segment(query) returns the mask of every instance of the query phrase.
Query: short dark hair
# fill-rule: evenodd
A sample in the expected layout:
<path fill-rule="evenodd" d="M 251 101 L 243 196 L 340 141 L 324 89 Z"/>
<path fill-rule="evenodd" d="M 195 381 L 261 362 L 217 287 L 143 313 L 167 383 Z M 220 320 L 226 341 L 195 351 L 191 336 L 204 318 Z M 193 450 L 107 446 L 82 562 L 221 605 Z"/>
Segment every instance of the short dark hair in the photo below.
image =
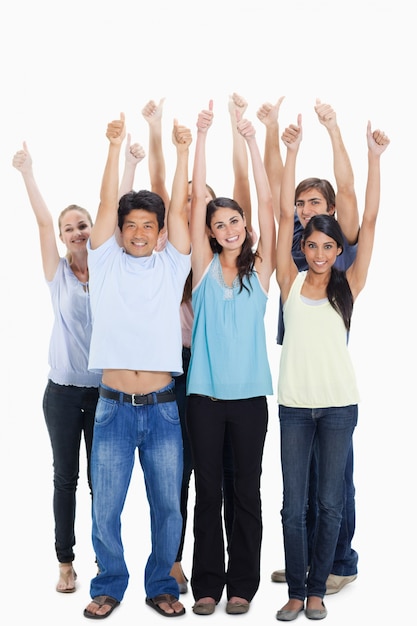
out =
<path fill-rule="evenodd" d="M 157 218 L 159 232 L 164 227 L 165 213 L 165 206 L 161 197 L 156 193 L 146 190 L 141 190 L 137 192 L 131 191 L 122 196 L 119 201 L 118 214 L 118 225 L 121 231 L 125 220 L 125 217 L 133 210 L 144 210 L 155 214 Z"/>

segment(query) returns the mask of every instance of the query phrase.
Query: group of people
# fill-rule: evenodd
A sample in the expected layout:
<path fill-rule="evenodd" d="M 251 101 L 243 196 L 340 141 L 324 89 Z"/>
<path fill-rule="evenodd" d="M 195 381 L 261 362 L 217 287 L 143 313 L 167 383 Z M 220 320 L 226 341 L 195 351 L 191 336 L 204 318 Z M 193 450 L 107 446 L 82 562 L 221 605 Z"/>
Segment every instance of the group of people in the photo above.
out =
<path fill-rule="evenodd" d="M 191 130 L 174 120 L 172 134 L 177 160 L 170 194 L 167 189 L 162 141 L 162 102 L 149 101 L 141 112 L 149 125 L 149 158 L 150 190 L 133 191 L 136 166 L 145 158 L 145 150 L 127 134 L 124 114 L 107 125 L 108 150 L 95 223 L 86 209 L 71 204 L 58 216 L 59 237 L 68 250 L 65 258 L 59 255 L 53 220 L 37 185 L 27 144 L 13 156 L 13 165 L 21 172 L 39 229 L 44 275 L 51 293 L 54 319 L 49 351 L 50 370 L 42 404 L 53 453 L 55 546 L 59 567 L 58 593 L 73 593 L 77 587 L 74 563 L 76 494 L 82 437 L 86 448 L 88 481 L 92 498 L 92 540 L 98 570 L 90 584 L 91 601 L 84 610 L 85 618 L 106 619 L 124 598 L 129 578 L 122 544 L 121 517 L 138 449 L 150 512 L 152 549 L 145 567 L 146 604 L 163 616 L 176 617 L 186 613 L 179 594 L 188 592 L 188 580 L 182 568 L 190 476 L 195 478 L 194 545 L 190 581 L 196 615 L 212 615 L 226 590 L 228 614 L 246 614 L 259 587 L 262 525 L 260 488 L 263 452 L 268 424 L 268 396 L 274 395 L 264 321 L 271 277 L 275 273 L 281 295 L 277 343 L 282 344 L 278 384 L 278 402 L 283 490 L 281 517 L 286 568 L 272 572 L 272 581 L 288 584 L 288 602 L 275 614 L 279 621 L 292 621 L 303 611 L 310 620 L 327 617 L 324 595 L 337 592 L 357 577 L 357 554 L 351 545 L 355 527 L 352 437 L 357 420 L 359 395 L 347 346 L 354 301 L 364 286 L 371 258 L 380 194 L 380 157 L 390 142 L 386 134 L 367 125 L 368 176 L 362 222 L 359 216 L 352 169 L 332 106 L 316 101 L 315 108 L 319 121 L 326 127 L 332 144 L 336 192 L 327 180 L 312 177 L 295 184 L 297 158 L 303 132 L 301 116 L 281 134 L 287 158 L 281 156 L 278 114 L 283 99 L 262 105 L 256 115 L 266 128 L 264 156 L 260 152 L 253 123 L 244 117 L 247 102 L 235 93 L 228 99 L 233 141 L 234 186 L 231 196 L 217 196 L 206 180 L 206 144 L 214 117 L 213 101 L 198 116 L 192 176 L 189 180 Z M 249 159 L 257 197 L 257 228 L 253 229 L 249 177 Z M 119 182 L 120 152 L 125 141 L 125 165 Z"/>

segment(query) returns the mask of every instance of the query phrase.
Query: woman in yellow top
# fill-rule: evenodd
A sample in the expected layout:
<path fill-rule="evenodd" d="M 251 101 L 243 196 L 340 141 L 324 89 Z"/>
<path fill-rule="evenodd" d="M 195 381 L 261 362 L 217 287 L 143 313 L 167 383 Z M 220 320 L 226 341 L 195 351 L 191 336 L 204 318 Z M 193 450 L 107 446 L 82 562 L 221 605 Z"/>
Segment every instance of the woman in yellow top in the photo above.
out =
<path fill-rule="evenodd" d="M 334 268 L 336 259 L 343 249 L 343 234 L 337 222 L 331 215 L 315 215 L 305 226 L 301 244 L 308 266 L 307 271 L 299 272 L 292 255 L 294 219 L 295 164 L 302 136 L 301 114 L 296 124 L 285 129 L 282 138 L 287 150 L 281 193 L 276 275 L 282 297 L 285 329 L 279 372 L 278 390 L 283 488 L 282 522 L 283 526 L 286 575 L 290 599 L 275 616 L 281 621 L 292 621 L 303 610 L 306 596 L 305 614 L 308 619 L 321 619 L 328 615 L 323 600 L 337 542 L 343 506 L 343 482 L 346 460 L 357 419 L 359 397 L 354 373 L 347 347 L 353 304 L 365 284 L 372 253 L 380 193 L 380 157 L 390 141 L 380 130 L 372 132 L 370 122 L 367 127 L 368 157 L 368 176 L 365 204 L 355 260 L 345 273 Z M 314 445 L 317 445 L 319 462 L 318 498 L 319 518 L 315 542 L 308 571 L 306 518 L 309 470 Z"/>

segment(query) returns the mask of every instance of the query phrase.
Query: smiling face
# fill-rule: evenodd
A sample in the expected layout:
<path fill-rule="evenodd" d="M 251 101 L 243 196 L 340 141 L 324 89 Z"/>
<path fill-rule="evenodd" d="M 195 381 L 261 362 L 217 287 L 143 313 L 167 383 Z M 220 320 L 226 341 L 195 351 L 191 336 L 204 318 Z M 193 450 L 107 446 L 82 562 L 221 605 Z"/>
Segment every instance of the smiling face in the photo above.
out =
<path fill-rule="evenodd" d="M 310 188 L 300 193 L 297 198 L 295 204 L 298 217 L 304 229 L 308 222 L 314 215 L 325 214 L 333 215 L 335 211 L 335 206 L 329 206 L 325 197 L 317 188 Z"/>
<path fill-rule="evenodd" d="M 133 209 L 124 217 L 124 221 L 121 233 L 122 239 L 122 244 L 128 254 L 137 257 L 145 257 L 151 255 L 157 244 L 159 233 L 158 221 L 155 213 L 141 209 Z"/>
<path fill-rule="evenodd" d="M 338 245 L 336 241 L 327 234 L 317 230 L 313 230 L 309 235 L 302 243 L 302 250 L 304 253 L 310 270 L 316 273 L 322 274 L 329 271 L 334 264 L 338 255 L 342 252 L 342 248 Z"/>
<path fill-rule="evenodd" d="M 92 225 L 85 212 L 77 209 L 71 209 L 63 212 L 61 215 L 59 222 L 60 238 L 70 253 L 75 254 L 78 252 L 86 250 L 87 239 L 90 237 Z"/>
<path fill-rule="evenodd" d="M 222 248 L 229 250 L 235 250 L 240 248 L 243 244 L 246 238 L 246 222 L 245 218 L 241 216 L 239 212 L 233 209 L 220 207 L 212 215 L 210 225 L 211 234 Z"/>

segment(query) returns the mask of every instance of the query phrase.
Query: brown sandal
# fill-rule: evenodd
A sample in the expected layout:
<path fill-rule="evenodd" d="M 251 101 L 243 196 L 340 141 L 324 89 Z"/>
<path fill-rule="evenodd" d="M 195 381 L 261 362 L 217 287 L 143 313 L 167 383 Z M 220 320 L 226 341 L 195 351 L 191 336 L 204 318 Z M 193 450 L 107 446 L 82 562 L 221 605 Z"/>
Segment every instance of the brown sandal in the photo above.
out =
<path fill-rule="evenodd" d="M 100 607 L 106 605 L 110 606 L 110 610 L 106 614 L 101 614 L 93 613 L 87 610 L 87 607 L 84 611 L 84 616 L 91 619 L 103 619 L 107 618 L 120 603 L 119 601 L 112 597 L 104 595 L 95 597 L 90 601 L 95 604 L 96 604 Z"/>
<path fill-rule="evenodd" d="M 184 606 L 178 613 L 173 609 L 173 613 L 168 613 L 162 609 L 159 605 L 163 603 L 167 603 L 172 609 L 172 604 L 176 603 L 179 600 L 171 594 L 160 594 L 152 598 L 146 598 L 146 604 L 155 610 L 160 614 L 167 617 L 175 617 L 179 616 L 184 615 L 185 611 Z"/>

